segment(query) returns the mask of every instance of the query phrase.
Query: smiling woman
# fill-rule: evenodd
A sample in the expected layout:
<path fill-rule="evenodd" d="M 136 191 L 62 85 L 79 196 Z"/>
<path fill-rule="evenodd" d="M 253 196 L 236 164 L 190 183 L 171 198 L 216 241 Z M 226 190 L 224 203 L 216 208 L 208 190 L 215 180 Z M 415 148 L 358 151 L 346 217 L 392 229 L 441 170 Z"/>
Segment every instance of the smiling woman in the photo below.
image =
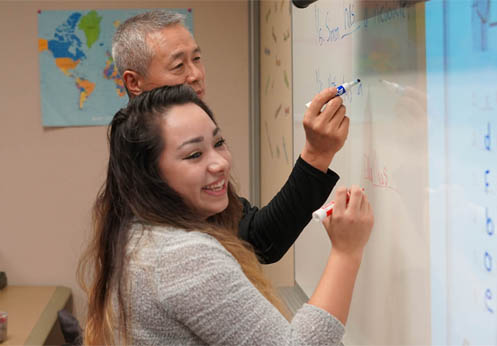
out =
<path fill-rule="evenodd" d="M 197 212 L 200 217 L 207 218 L 223 211 L 228 205 L 227 191 L 231 164 L 231 155 L 221 134 L 220 128 L 216 126 L 213 120 L 202 108 L 195 104 L 186 104 L 171 107 L 164 116 L 162 123 L 162 132 L 165 146 L 159 162 L 162 176 L 169 186 L 181 195 L 189 207 Z"/>
<path fill-rule="evenodd" d="M 336 254 L 316 295 L 296 313 L 291 323 L 284 318 L 282 305 L 263 274 L 253 248 L 238 237 L 238 227 L 242 212 L 242 205 L 230 181 L 231 155 L 210 110 L 190 86 L 160 87 L 131 98 L 129 105 L 114 116 L 109 133 L 110 152 L 107 179 L 98 196 L 94 208 L 94 229 L 93 240 L 81 262 L 79 276 L 81 283 L 90 282 L 87 290 L 89 301 L 87 323 L 85 327 L 84 345 L 138 344 L 142 345 L 171 344 L 220 344 L 241 345 L 266 344 L 268 340 L 277 345 L 298 344 L 338 345 L 342 337 L 354 280 L 373 221 L 370 206 L 360 188 L 351 189 L 350 208 L 346 206 L 344 189 L 337 191 L 336 210 L 337 221 L 327 220 L 325 224 L 335 242 Z"/>
<path fill-rule="evenodd" d="M 190 86 L 181 85 L 154 89 L 131 99 L 130 104 L 115 115 L 109 129 L 110 152 L 107 177 L 94 205 L 94 230 L 93 239 L 81 261 L 78 276 L 81 284 L 86 290 L 89 298 L 88 319 L 85 331 L 85 344 L 150 343 L 148 338 L 143 339 L 141 326 L 144 321 L 158 328 L 148 327 L 161 336 L 160 343 L 167 342 L 166 336 L 171 328 L 180 333 L 170 340 L 174 343 L 197 338 L 190 329 L 175 325 L 160 311 L 142 311 L 142 305 L 155 305 L 167 297 L 162 303 L 173 309 L 189 306 L 182 298 L 195 303 L 193 307 L 207 309 L 214 301 L 210 295 L 192 301 L 191 290 L 197 291 L 196 286 L 210 284 L 227 289 L 241 278 L 251 287 L 252 293 L 264 296 L 271 312 L 284 320 L 274 307 L 282 308 L 263 274 L 254 251 L 237 237 L 242 206 L 229 179 L 231 156 L 211 111 Z M 183 280 L 200 276 L 205 278 L 182 291 L 185 297 L 169 296 L 170 290 Z M 212 256 L 212 251 L 224 261 L 228 258 L 231 264 L 226 275 L 224 266 L 213 265 L 220 259 Z M 226 296 L 214 290 L 206 290 L 217 299 L 225 300 Z M 144 278 L 139 273 L 151 267 L 155 272 Z M 111 303 L 115 297 L 119 303 L 115 310 Z M 230 282 L 219 283 L 219 274 Z M 119 326 L 115 334 L 114 323 Z"/>

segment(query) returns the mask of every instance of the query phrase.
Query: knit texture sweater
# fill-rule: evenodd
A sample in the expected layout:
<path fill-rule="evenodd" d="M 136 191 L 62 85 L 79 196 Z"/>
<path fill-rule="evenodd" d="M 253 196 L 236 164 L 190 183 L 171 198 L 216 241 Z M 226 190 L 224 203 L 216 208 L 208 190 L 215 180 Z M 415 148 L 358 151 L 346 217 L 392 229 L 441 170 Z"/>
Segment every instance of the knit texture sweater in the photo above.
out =
<path fill-rule="evenodd" d="M 343 324 L 327 312 L 312 305 L 304 304 L 296 313 L 290 322 L 265 298 L 247 278 L 235 258 L 212 236 L 194 231 L 190 232 L 164 227 L 134 225 L 131 231 L 131 238 L 127 247 L 128 262 L 127 267 L 127 278 L 126 309 L 129 313 L 128 328 L 129 342 L 135 345 L 339 345 L 345 330 Z"/>

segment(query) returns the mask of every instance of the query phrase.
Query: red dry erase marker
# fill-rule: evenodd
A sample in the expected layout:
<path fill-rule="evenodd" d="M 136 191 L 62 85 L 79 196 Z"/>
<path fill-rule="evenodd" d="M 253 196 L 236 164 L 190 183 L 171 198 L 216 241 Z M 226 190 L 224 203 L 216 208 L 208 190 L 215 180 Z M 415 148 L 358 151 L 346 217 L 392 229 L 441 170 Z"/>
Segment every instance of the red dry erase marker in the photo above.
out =
<path fill-rule="evenodd" d="M 314 220 L 322 222 L 326 217 L 332 214 L 335 202 L 333 201 L 332 201 L 324 205 L 319 209 L 314 212 L 313 211 L 312 217 Z M 350 193 L 351 192 L 347 191 L 347 196 L 346 201 L 347 205 L 350 199 Z"/>
<path fill-rule="evenodd" d="M 316 221 L 321 221 L 321 222 L 328 216 L 332 214 L 334 205 L 336 203 L 333 201 L 331 201 L 312 213 L 312 218 Z"/>

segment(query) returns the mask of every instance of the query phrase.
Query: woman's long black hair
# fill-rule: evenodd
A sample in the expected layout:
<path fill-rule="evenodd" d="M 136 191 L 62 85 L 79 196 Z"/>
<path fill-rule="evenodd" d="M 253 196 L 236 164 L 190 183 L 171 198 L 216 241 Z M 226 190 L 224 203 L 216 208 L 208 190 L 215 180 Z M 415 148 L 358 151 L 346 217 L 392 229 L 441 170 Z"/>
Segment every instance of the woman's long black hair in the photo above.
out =
<path fill-rule="evenodd" d="M 134 223 L 142 223 L 148 225 L 167 225 L 187 230 L 212 228 L 230 230 L 231 236 L 235 236 L 241 215 L 241 204 L 230 181 L 228 188 L 229 203 L 227 209 L 205 221 L 199 220 L 197 215 L 186 205 L 182 199 L 167 183 L 160 174 L 159 159 L 164 147 L 164 142 L 161 132 L 161 122 L 173 106 L 193 103 L 205 111 L 215 123 L 212 112 L 190 87 L 185 85 L 161 87 L 141 94 L 132 98 L 127 106 L 116 113 L 110 125 L 108 133 L 109 147 L 109 160 L 106 180 L 99 192 L 93 210 L 94 233 L 92 241 L 80 262 L 79 273 L 80 282 L 88 293 L 89 303 L 85 343 L 112 344 L 113 339 L 111 322 L 115 319 L 109 313 L 111 309 L 109 296 L 116 289 L 119 306 L 119 324 L 126 330 L 128 320 L 125 312 L 123 281 L 124 276 L 126 246 L 128 242 L 130 226 Z M 94 276 L 88 288 L 85 280 L 88 274 Z"/>

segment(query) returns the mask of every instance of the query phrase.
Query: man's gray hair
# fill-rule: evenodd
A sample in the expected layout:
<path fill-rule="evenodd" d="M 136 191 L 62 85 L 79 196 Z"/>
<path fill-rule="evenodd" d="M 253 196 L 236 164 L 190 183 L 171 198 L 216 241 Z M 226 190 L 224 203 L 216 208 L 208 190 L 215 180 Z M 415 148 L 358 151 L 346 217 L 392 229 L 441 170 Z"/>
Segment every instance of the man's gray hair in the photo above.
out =
<path fill-rule="evenodd" d="M 112 44 L 112 57 L 121 77 L 126 70 L 131 70 L 136 72 L 143 76 L 146 76 L 148 67 L 150 63 L 154 53 L 148 46 L 146 41 L 147 35 L 161 30 L 166 27 L 177 24 L 184 25 L 185 16 L 179 13 L 163 10 L 154 10 L 136 15 L 128 19 L 119 25 L 113 37 Z"/>

